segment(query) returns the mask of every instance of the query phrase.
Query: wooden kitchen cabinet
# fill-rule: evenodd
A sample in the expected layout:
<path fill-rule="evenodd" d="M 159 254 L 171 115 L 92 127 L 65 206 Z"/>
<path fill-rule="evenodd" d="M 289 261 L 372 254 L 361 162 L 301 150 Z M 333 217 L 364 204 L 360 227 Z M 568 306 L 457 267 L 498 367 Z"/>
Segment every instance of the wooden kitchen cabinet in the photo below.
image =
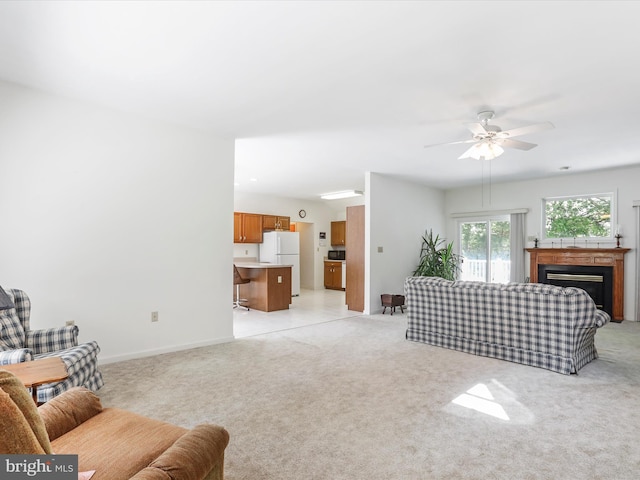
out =
<path fill-rule="evenodd" d="M 263 221 L 262 225 L 263 231 L 269 231 L 280 230 L 289 231 L 290 227 L 290 217 L 271 215 L 262 215 Z"/>
<path fill-rule="evenodd" d="M 290 217 L 277 217 L 277 223 L 281 226 L 278 228 L 280 228 L 285 231 L 289 231 L 290 229 Z"/>
<path fill-rule="evenodd" d="M 249 213 L 234 212 L 234 243 L 262 243 L 263 239 L 263 222 L 262 215 Z"/>
<path fill-rule="evenodd" d="M 328 261 L 324 261 L 324 282 L 325 288 L 329 289 L 344 290 L 342 283 L 342 262 Z"/>
<path fill-rule="evenodd" d="M 335 221 L 331 223 L 331 246 L 345 246 L 346 240 L 346 221 Z"/>
<path fill-rule="evenodd" d="M 247 305 L 253 310 L 259 310 L 267 312 L 289 309 L 292 300 L 292 285 L 291 274 L 292 268 L 288 266 L 271 265 L 267 266 L 253 265 L 238 263 L 237 266 L 239 272 L 242 277 L 251 281 L 245 284 L 240 285 L 240 297 L 248 299 Z"/>

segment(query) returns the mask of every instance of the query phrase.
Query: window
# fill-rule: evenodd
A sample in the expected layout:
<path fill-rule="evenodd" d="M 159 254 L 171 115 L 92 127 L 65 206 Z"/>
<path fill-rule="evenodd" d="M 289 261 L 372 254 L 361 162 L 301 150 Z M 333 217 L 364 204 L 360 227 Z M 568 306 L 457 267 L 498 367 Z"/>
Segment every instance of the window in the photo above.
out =
<path fill-rule="evenodd" d="M 463 260 L 461 267 L 460 279 L 465 280 L 482 281 L 496 283 L 506 283 L 510 281 L 510 222 L 509 215 L 491 218 L 465 221 L 461 221 L 459 225 L 459 236 L 460 254 Z"/>
<path fill-rule="evenodd" d="M 544 237 L 551 239 L 590 238 L 610 238 L 614 235 L 612 231 L 613 209 L 613 193 L 599 194 L 565 197 L 556 197 L 543 199 L 543 209 L 544 215 L 543 219 Z"/>

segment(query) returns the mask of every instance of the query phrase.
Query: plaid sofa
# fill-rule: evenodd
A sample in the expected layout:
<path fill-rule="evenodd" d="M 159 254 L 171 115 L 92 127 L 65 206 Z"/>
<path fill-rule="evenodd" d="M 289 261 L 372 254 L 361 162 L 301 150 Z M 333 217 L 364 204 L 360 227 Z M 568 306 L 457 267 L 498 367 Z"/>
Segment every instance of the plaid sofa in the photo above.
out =
<path fill-rule="evenodd" d="M 0 365 L 13 364 L 48 357 L 57 356 L 61 357 L 66 366 L 69 376 L 61 382 L 46 384 L 38 387 L 37 394 L 39 402 L 46 402 L 63 392 L 75 386 L 83 386 L 95 392 L 104 385 L 101 373 L 98 369 L 97 356 L 100 350 L 96 341 L 78 344 L 78 326 L 69 326 L 37 330 L 30 330 L 30 314 L 31 306 L 29 298 L 24 291 L 16 289 L 3 290 L 0 286 L 0 295 L 5 293 L 8 298 L 8 305 L 0 306 L 0 356 Z"/>
<path fill-rule="evenodd" d="M 579 369 L 598 356 L 594 342 L 596 329 L 606 324 L 610 319 L 609 314 L 597 309 L 592 299 L 584 290 L 571 287 L 565 288 L 544 284 L 527 284 L 523 283 L 493 284 L 480 282 L 458 281 L 454 282 L 435 277 L 410 277 L 405 280 L 405 290 L 408 312 L 407 339 L 483 356 L 491 357 L 543 368 L 564 374 L 577 373 Z"/>

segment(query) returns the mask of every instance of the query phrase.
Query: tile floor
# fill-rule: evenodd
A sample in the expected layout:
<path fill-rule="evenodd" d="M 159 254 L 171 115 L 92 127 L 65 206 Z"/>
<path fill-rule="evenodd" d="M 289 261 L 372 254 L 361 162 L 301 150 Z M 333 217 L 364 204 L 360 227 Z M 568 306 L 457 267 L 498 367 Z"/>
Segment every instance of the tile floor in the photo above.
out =
<path fill-rule="evenodd" d="M 359 316 L 361 312 L 349 311 L 345 303 L 345 292 L 335 290 L 308 290 L 302 289 L 300 295 L 292 298 L 292 303 L 288 310 L 269 312 L 233 308 L 234 322 L 234 338 L 239 338 L 316 324 L 348 317 Z"/>

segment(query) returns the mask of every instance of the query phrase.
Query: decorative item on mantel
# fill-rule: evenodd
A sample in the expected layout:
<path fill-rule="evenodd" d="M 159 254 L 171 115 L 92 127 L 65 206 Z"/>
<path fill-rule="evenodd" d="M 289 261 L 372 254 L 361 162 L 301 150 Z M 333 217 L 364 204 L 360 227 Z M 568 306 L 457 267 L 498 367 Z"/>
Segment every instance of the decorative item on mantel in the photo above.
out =
<path fill-rule="evenodd" d="M 620 248 L 621 246 L 620 240 L 622 237 L 621 233 L 621 229 L 620 225 L 617 225 L 614 237 L 616 238 L 616 242 L 617 242 L 616 248 Z"/>
<path fill-rule="evenodd" d="M 622 229 L 620 225 L 616 225 L 614 236 L 616 240 L 616 248 L 621 248 Z M 582 248 L 577 243 L 578 238 L 574 236 L 573 239 L 573 245 L 563 246 L 563 238 L 559 239 L 559 249 L 568 248 Z M 539 248 L 539 241 L 538 234 L 536 233 L 533 240 L 534 242 L 534 248 Z M 584 242 L 584 248 L 589 248 L 589 242 L 585 237 Z M 557 242 L 553 241 L 551 243 L 551 248 L 557 248 Z M 596 242 L 596 248 L 601 248 L 601 242 Z M 608 248 L 605 244 L 604 249 Z M 540 248 L 545 248 L 544 246 Z"/>

